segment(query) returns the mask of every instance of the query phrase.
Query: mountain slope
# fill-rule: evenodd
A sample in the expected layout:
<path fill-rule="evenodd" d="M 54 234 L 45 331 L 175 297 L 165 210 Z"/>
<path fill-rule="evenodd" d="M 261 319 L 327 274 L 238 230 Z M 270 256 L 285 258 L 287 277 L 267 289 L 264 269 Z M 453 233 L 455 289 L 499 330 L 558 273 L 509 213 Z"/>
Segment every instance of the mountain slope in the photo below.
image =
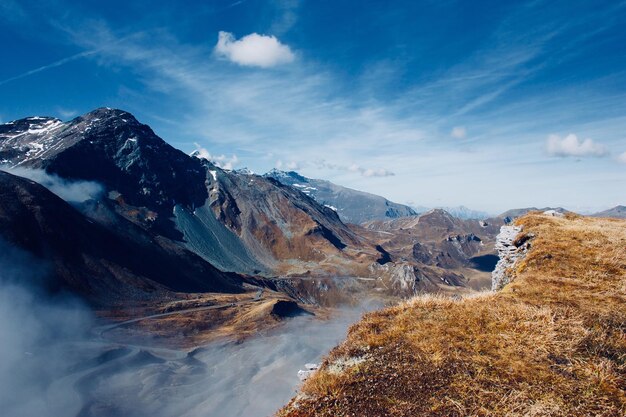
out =
<path fill-rule="evenodd" d="M 626 206 L 623 206 L 619 205 L 617 206 L 607 210 L 596 213 L 591 216 L 595 217 L 603 217 L 620 218 L 625 219 L 626 217 Z"/>
<path fill-rule="evenodd" d="M 373 248 L 367 248 L 367 244 L 339 219 L 336 212 L 321 205 L 306 195 L 271 178 L 222 170 L 204 161 L 211 176 L 209 180 L 209 196 L 208 205 L 220 222 L 225 225 L 237 235 L 256 258 L 279 273 L 307 273 L 313 269 L 319 269 L 318 273 L 330 269 L 336 272 L 353 261 L 353 254 L 365 250 L 376 256 Z"/>
<path fill-rule="evenodd" d="M 465 220 L 480 220 L 485 219 L 490 217 L 489 213 L 482 211 L 474 210 L 461 205 L 462 206 L 450 207 L 440 207 L 455 217 Z"/>
<path fill-rule="evenodd" d="M 496 219 L 487 221 L 467 220 L 460 219 L 441 209 L 434 209 L 417 216 L 405 217 L 391 220 L 367 222 L 363 226 L 374 234 L 379 244 L 383 245 L 394 257 L 453 271 L 457 270 L 461 275 L 474 275 L 475 283 L 471 285 L 477 289 L 488 287 L 489 274 L 497 261 L 494 249 L 495 238 L 503 221 Z M 473 274 L 471 270 L 476 270 L 482 272 L 481 276 Z"/>
<path fill-rule="evenodd" d="M 358 224 L 372 220 L 403 217 L 417 214 L 414 210 L 408 206 L 392 202 L 380 196 L 340 186 L 324 180 L 306 178 L 293 171 L 286 172 L 275 169 L 264 175 L 273 178 L 286 185 L 294 187 L 311 197 L 321 204 L 333 208 L 344 222 Z"/>
<path fill-rule="evenodd" d="M 101 108 L 65 123 L 55 119 L 33 117 L 0 125 L 0 161 L 7 162 L 14 166 L 41 168 L 67 179 L 78 179 L 96 181 L 104 185 L 108 192 L 117 192 L 127 204 L 137 207 L 147 207 L 156 213 L 155 224 L 171 237 L 176 235 L 168 220 L 173 204 L 181 204 L 192 207 L 201 206 L 207 198 L 207 192 L 204 186 L 205 171 L 201 164 L 164 142 L 148 126 L 141 124 L 129 113 L 120 110 Z"/>
<path fill-rule="evenodd" d="M 332 351 L 322 364 L 320 370 L 306 381 L 297 397 L 277 415 L 285 417 L 368 415 L 385 416 L 622 416 L 626 410 L 625 368 L 626 346 L 623 330 L 626 326 L 626 261 L 626 221 L 585 218 L 572 215 L 562 218 L 533 214 L 517 220 L 524 233 L 519 239 L 533 239 L 524 260 L 514 266 L 514 280 L 500 292 L 462 299 L 427 296 L 417 297 L 400 305 L 370 314 L 350 329 L 347 340 Z"/>
<path fill-rule="evenodd" d="M 50 291 L 67 290 L 78 293 L 94 304 L 105 307 L 140 300 L 173 298 L 175 292 L 241 292 L 241 280 L 238 276 L 221 272 L 199 257 L 166 239 L 149 235 L 142 229 L 118 216 L 111 219 L 109 227 L 105 227 L 86 217 L 67 203 L 40 185 L 29 180 L 0 171 L 0 239 L 27 252 L 48 266 L 51 277 L 44 284 Z"/>
<path fill-rule="evenodd" d="M 164 142 L 147 126 L 140 123 L 129 113 L 117 109 L 101 108 L 65 123 L 53 118 L 32 117 L 0 125 L 0 161 L 11 166 L 44 169 L 63 178 L 94 181 L 102 184 L 117 213 L 148 231 L 178 242 L 223 270 L 250 274 L 305 273 L 316 266 L 323 272 L 326 265 L 336 273 L 335 264 L 351 264 L 353 253 L 369 252 L 374 259 L 376 251 L 361 242 L 333 211 L 325 208 L 310 198 L 271 179 L 221 170 L 204 160 L 187 155 Z"/>

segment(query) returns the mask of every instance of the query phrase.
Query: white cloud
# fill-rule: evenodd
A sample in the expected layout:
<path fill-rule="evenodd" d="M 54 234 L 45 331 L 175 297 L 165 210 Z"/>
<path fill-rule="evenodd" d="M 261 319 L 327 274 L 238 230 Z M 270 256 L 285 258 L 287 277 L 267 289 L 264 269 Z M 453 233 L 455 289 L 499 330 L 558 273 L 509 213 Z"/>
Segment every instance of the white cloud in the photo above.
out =
<path fill-rule="evenodd" d="M 64 119 L 70 119 L 75 117 L 78 115 L 78 111 L 72 109 L 68 109 L 60 107 L 57 108 L 57 113 Z"/>
<path fill-rule="evenodd" d="M 223 169 L 228 170 L 233 170 L 238 163 L 240 159 L 234 153 L 230 158 L 225 155 L 212 155 L 208 150 L 197 143 L 194 143 L 196 150 L 191 154 L 199 158 L 205 159 L 211 162 L 216 166 Z"/>
<path fill-rule="evenodd" d="M 357 164 L 353 164 L 349 166 L 345 166 L 336 164 L 322 160 L 318 160 L 313 163 L 319 168 L 324 168 L 333 170 L 353 172 L 358 173 L 365 177 L 385 177 L 394 176 L 395 174 L 387 169 L 381 168 L 365 168 Z"/>
<path fill-rule="evenodd" d="M 608 153 L 607 149 L 602 145 L 594 142 L 593 140 L 588 138 L 580 141 L 575 134 L 570 134 L 563 138 L 558 135 L 549 135 L 546 144 L 547 153 L 552 156 L 567 157 L 572 156 L 577 157 L 592 156 L 597 157 L 606 156 Z"/>
<path fill-rule="evenodd" d="M 277 169 L 286 169 L 292 171 L 299 170 L 301 167 L 299 163 L 295 161 L 293 161 L 283 162 L 282 160 L 278 160 L 275 165 Z"/>
<path fill-rule="evenodd" d="M 617 158 L 617 160 L 621 163 L 626 164 L 626 152 L 622 152 Z"/>
<path fill-rule="evenodd" d="M 228 32 L 220 31 L 218 37 L 218 41 L 214 49 L 216 54 L 233 62 L 243 66 L 255 66 L 265 68 L 273 67 L 282 64 L 290 63 L 295 59 L 295 55 L 288 46 L 281 43 L 276 37 L 272 36 L 260 35 L 256 33 L 249 34 L 238 40 L 236 40 L 233 34 Z"/>
<path fill-rule="evenodd" d="M 373 169 L 369 168 L 371 169 L 363 169 L 360 171 L 362 176 L 369 177 L 384 177 L 393 176 L 396 175 L 392 172 L 385 169 L 380 168 L 378 169 Z"/>
<path fill-rule="evenodd" d="M 97 199 L 104 190 L 101 184 L 91 181 L 86 181 L 78 180 L 74 181 L 66 180 L 54 174 L 49 174 L 45 171 L 40 169 L 32 169 L 20 167 L 4 167 L 0 166 L 0 168 L 4 169 L 12 174 L 32 180 L 47 188 L 53 193 L 68 202 L 83 202 L 92 199 Z"/>
<path fill-rule="evenodd" d="M 452 129 L 450 133 L 451 137 L 458 139 L 462 139 L 466 138 L 467 134 L 466 128 L 462 126 L 457 126 Z"/>

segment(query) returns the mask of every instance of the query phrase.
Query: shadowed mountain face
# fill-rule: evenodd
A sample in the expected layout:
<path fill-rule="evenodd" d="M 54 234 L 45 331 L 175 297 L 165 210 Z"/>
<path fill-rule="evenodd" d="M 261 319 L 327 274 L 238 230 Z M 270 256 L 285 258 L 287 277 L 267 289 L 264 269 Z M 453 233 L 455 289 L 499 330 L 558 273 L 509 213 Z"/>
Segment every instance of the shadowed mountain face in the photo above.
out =
<path fill-rule="evenodd" d="M 0 125 L 0 162 L 13 167 L 39 168 L 64 178 L 94 181 L 103 185 L 107 196 L 113 203 L 114 211 L 144 229 L 163 237 L 180 242 L 187 248 L 223 270 L 250 274 L 301 273 L 320 263 L 329 265 L 335 261 L 350 262 L 350 255 L 343 249 L 362 243 L 331 209 L 326 208 L 307 196 L 270 178 L 223 171 L 205 160 L 189 156 L 167 144 L 147 126 L 140 123 L 130 114 L 120 110 L 101 108 L 65 123 L 53 118 L 32 117 Z M 103 220 L 96 215 L 95 220 Z"/>
<path fill-rule="evenodd" d="M 177 234 L 168 220 L 174 203 L 192 207 L 201 206 L 207 197 L 207 192 L 204 186 L 205 171 L 200 163 L 164 142 L 148 126 L 141 124 L 129 113 L 119 110 L 101 108 L 66 123 L 50 118 L 28 118 L 0 125 L 0 160 L 13 166 L 40 168 L 68 179 L 92 180 L 103 184 L 108 191 L 118 193 L 127 204 L 137 207 L 147 207 L 156 214 L 154 224 L 162 233 L 174 238 Z"/>
<path fill-rule="evenodd" d="M 153 236 L 118 215 L 111 214 L 107 228 L 86 217 L 77 210 L 42 186 L 29 180 L 0 171 L 0 239 L 25 251 L 48 266 L 49 280 L 41 284 L 50 291 L 69 290 L 79 293 L 94 304 L 101 306 L 112 306 L 125 301 L 156 298 L 165 299 L 172 296 L 173 292 L 199 292 L 203 291 L 232 292 L 241 292 L 241 280 L 237 275 L 221 272 L 199 257 L 167 239 Z"/>
<path fill-rule="evenodd" d="M 321 204 L 336 211 L 343 222 L 358 224 L 373 220 L 380 220 L 396 218 L 418 214 L 410 207 L 392 202 L 380 196 L 340 186 L 324 180 L 306 178 L 293 171 L 286 172 L 275 169 L 265 174 L 265 177 L 274 178 L 283 184 L 291 186 L 314 199 Z"/>

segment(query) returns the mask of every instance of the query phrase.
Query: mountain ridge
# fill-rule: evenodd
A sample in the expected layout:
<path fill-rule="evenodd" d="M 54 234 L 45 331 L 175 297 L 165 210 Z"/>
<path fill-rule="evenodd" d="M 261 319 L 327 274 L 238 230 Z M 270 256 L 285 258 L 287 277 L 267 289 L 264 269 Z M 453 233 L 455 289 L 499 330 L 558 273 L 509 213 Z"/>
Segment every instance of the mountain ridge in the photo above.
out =
<path fill-rule="evenodd" d="M 402 217 L 417 214 L 417 212 L 409 206 L 393 202 L 381 196 L 341 186 L 326 180 L 308 178 L 294 171 L 284 171 L 273 169 L 263 176 L 273 178 L 282 183 L 297 188 L 303 193 L 311 197 L 323 205 L 336 211 L 340 218 L 345 222 L 359 224 L 371 220 Z"/>

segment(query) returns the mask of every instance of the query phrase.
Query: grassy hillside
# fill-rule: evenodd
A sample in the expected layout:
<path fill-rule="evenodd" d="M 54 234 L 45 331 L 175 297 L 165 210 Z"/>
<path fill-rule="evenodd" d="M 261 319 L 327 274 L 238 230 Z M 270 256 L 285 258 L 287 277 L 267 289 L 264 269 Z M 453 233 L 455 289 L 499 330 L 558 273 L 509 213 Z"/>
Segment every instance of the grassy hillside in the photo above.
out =
<path fill-rule="evenodd" d="M 531 213 L 518 220 L 524 231 L 535 235 L 526 258 L 515 266 L 514 281 L 498 293 L 488 293 L 458 300 L 433 296 L 418 297 L 401 305 L 369 314 L 351 328 L 346 341 L 334 349 L 325 360 L 320 371 L 306 381 L 297 397 L 277 415 L 282 417 L 327 416 L 626 416 L 626 221 L 577 217 L 553 218 Z"/>

